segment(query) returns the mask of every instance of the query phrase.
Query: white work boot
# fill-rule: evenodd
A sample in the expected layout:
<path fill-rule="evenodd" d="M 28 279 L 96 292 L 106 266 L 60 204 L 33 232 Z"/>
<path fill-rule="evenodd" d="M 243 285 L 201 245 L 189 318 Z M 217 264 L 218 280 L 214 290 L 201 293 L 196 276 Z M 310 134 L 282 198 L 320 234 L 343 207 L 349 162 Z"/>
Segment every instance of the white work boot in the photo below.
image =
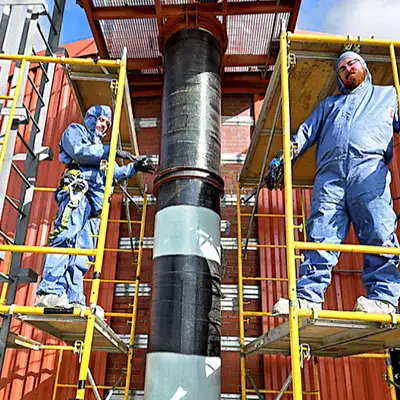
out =
<path fill-rule="evenodd" d="M 37 307 L 56 308 L 66 308 L 70 307 L 70 305 L 66 293 L 64 293 L 60 295 L 54 294 L 49 294 L 37 295 L 36 298 L 35 306 Z"/>
<path fill-rule="evenodd" d="M 97 305 L 96 308 L 96 316 L 97 316 L 102 319 L 105 319 L 105 312 L 103 308 L 101 306 Z M 91 308 L 82 304 L 74 303 L 69 306 L 72 306 L 81 310 L 86 311 L 84 310 Z"/>
<path fill-rule="evenodd" d="M 396 314 L 396 307 L 390 303 L 386 301 L 379 300 L 369 299 L 361 295 L 357 300 L 354 307 L 354 311 L 359 312 L 371 313 L 382 314 Z"/>
<path fill-rule="evenodd" d="M 289 300 L 284 298 L 280 298 L 274 305 L 272 310 L 272 314 L 275 315 L 289 315 Z M 299 303 L 299 307 L 302 309 L 315 309 L 320 310 L 323 308 L 322 307 L 321 303 L 315 303 L 305 299 L 298 299 Z"/>

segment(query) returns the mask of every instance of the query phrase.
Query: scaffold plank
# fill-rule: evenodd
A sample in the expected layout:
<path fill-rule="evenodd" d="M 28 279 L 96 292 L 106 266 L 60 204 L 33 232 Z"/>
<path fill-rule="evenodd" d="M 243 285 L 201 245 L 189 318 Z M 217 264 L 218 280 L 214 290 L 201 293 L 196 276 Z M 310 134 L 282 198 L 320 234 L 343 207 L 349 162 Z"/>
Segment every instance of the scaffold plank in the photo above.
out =
<path fill-rule="evenodd" d="M 299 322 L 300 339 L 300 343 L 310 345 L 312 356 L 341 357 L 386 350 L 385 349 L 400 347 L 400 327 L 396 324 L 385 324 L 377 322 L 367 322 L 351 320 L 315 319 L 302 318 Z M 252 342 L 245 346 L 245 354 L 278 354 L 288 356 L 290 355 L 290 342 L 289 344 L 290 330 L 289 321 L 287 321 L 261 336 Z"/>
<path fill-rule="evenodd" d="M 72 346 L 76 341 L 84 341 L 87 319 L 86 317 L 47 314 L 43 315 L 36 315 L 18 314 L 14 316 L 21 321 L 30 325 L 61 340 Z M 127 354 L 128 347 L 104 320 L 96 316 L 95 323 L 95 330 L 92 347 L 93 351 L 98 351 L 112 353 L 121 352 Z"/>

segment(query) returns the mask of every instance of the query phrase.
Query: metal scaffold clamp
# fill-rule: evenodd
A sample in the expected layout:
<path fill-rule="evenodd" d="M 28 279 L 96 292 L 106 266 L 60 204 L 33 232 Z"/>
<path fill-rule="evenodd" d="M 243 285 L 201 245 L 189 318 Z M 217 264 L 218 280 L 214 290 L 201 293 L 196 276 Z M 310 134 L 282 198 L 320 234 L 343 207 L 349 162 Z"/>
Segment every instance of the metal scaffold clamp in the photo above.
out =
<path fill-rule="evenodd" d="M 309 344 L 301 344 L 300 347 L 300 360 L 301 368 L 304 368 L 304 361 L 309 361 L 311 358 L 311 348 Z"/>
<path fill-rule="evenodd" d="M 110 85 L 111 90 L 113 95 L 116 96 L 117 91 L 118 87 L 118 81 L 116 79 L 112 79 L 114 80 L 111 80 Z"/>
<path fill-rule="evenodd" d="M 82 360 L 82 355 L 84 343 L 82 342 L 84 341 L 78 340 L 74 342 L 74 347 L 73 354 L 78 354 L 78 360 L 80 364 Z"/>
<path fill-rule="evenodd" d="M 290 69 L 290 68 L 295 66 L 297 61 L 296 56 L 294 53 L 289 53 L 288 56 L 288 69 Z"/>

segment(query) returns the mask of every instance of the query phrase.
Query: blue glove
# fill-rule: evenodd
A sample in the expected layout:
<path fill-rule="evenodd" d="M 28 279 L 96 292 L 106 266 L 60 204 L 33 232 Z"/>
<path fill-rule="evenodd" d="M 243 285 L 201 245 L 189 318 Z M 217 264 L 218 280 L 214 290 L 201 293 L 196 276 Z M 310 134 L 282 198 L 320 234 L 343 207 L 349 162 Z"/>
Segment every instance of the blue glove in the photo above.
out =
<path fill-rule="evenodd" d="M 283 157 L 283 151 L 280 151 L 276 156 L 271 162 L 268 169 L 267 173 L 264 179 L 267 189 L 271 190 L 282 187 L 283 174 L 284 170 Z"/>

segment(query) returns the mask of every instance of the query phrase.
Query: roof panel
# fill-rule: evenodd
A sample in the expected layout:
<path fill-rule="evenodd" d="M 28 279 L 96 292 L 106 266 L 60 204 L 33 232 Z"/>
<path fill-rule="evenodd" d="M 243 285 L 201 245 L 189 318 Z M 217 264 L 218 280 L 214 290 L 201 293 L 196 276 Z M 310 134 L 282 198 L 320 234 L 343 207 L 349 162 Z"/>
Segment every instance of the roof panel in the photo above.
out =
<path fill-rule="evenodd" d="M 141 19 L 102 20 L 101 25 L 106 41 L 108 50 L 111 58 L 116 58 L 121 56 L 123 47 L 127 47 L 127 53 L 128 57 L 145 58 L 159 57 L 161 54 L 159 50 L 158 39 L 158 33 L 157 20 L 152 18 L 145 18 Z"/>
<path fill-rule="evenodd" d="M 196 2 L 196 0 L 165 0 L 161 0 L 161 4 L 163 5 L 168 4 L 172 5 L 175 4 L 192 4 Z"/>
<path fill-rule="evenodd" d="M 267 54 L 269 43 L 271 39 L 271 33 L 274 22 L 274 14 L 247 14 L 245 15 L 232 15 L 227 18 L 228 43 L 227 54 Z M 276 22 L 273 36 L 273 40 L 278 40 L 281 23 L 282 20 L 288 20 L 290 13 L 279 13 Z"/>
<path fill-rule="evenodd" d="M 136 6 L 155 5 L 154 0 L 93 0 L 93 5 L 96 7 L 105 7 L 124 6 Z"/>

